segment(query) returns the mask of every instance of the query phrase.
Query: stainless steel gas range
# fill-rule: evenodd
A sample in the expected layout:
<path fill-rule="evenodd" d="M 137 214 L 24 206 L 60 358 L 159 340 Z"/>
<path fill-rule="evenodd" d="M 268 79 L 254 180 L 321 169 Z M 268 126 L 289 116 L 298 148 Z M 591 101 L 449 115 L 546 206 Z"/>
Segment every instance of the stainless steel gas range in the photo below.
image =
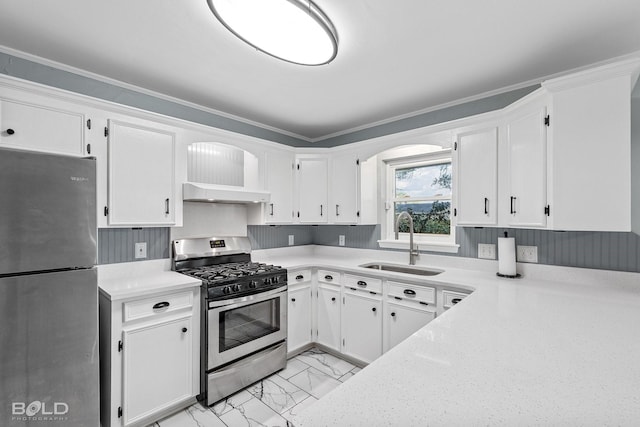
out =
<path fill-rule="evenodd" d="M 201 392 L 200 399 L 210 405 L 251 384 L 285 367 L 287 351 L 287 271 L 283 268 L 251 261 L 251 247 L 247 237 L 213 237 L 173 240 L 173 267 L 176 271 L 202 280 L 201 371 Z"/>

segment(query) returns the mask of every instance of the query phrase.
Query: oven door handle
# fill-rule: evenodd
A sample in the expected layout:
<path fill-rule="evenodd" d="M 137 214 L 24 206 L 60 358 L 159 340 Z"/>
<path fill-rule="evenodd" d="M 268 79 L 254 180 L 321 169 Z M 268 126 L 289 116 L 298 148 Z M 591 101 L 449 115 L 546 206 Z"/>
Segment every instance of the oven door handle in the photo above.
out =
<path fill-rule="evenodd" d="M 208 305 L 209 309 L 221 307 L 227 307 L 236 305 L 241 304 L 247 302 L 258 302 L 270 299 L 277 294 L 286 292 L 288 286 L 283 286 L 263 293 L 255 294 L 229 300 L 213 301 L 209 302 Z"/>

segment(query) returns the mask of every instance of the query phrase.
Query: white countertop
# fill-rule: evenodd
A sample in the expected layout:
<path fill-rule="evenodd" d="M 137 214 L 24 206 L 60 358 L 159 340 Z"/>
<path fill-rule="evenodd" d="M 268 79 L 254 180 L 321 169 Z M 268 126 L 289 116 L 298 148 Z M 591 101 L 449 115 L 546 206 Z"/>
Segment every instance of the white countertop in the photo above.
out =
<path fill-rule="evenodd" d="M 454 257 L 422 255 L 417 264 L 446 270 L 441 275 L 424 278 L 361 268 L 360 264 L 377 261 L 407 264 L 407 253 L 315 246 L 253 251 L 252 260 L 282 265 L 290 269 L 317 267 L 406 280 L 446 284 L 475 290 L 470 296 L 372 363 L 352 378 L 303 411 L 294 421 L 298 427 L 337 426 L 516 425 L 637 425 L 640 417 L 640 274 L 525 264 L 517 264 L 522 280 L 496 278 L 497 262 Z M 186 286 L 198 286 L 199 282 L 169 270 L 169 260 L 99 266 L 100 290 L 115 300 Z"/>
<path fill-rule="evenodd" d="M 517 266 L 524 277 L 518 280 L 497 278 L 492 262 L 422 255 L 419 263 L 446 269 L 445 273 L 424 280 L 474 288 L 473 294 L 372 363 L 348 381 L 303 411 L 295 420 L 295 426 L 341 426 L 510 425 L 638 425 L 640 415 L 640 274 L 526 265 Z M 361 273 L 372 273 L 356 265 L 370 261 L 405 262 L 405 253 L 315 247 L 284 250 L 254 251 L 253 260 L 279 263 L 290 268 L 311 266 L 348 268 Z M 408 276 L 383 273 L 398 278 Z"/>
<path fill-rule="evenodd" d="M 201 281 L 170 270 L 170 260 L 166 259 L 161 260 L 145 261 L 111 264 L 102 265 L 98 266 L 98 283 L 100 292 L 108 297 L 112 301 L 138 297 L 160 292 L 167 292 L 175 290 L 201 286 Z"/>

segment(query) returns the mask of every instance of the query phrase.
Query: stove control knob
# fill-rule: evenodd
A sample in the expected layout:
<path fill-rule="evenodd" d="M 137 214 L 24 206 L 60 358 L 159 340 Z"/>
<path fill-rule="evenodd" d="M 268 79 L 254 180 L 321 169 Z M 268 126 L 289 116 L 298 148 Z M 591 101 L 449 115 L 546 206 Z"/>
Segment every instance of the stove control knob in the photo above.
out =
<path fill-rule="evenodd" d="M 269 285 L 271 283 L 271 279 L 267 277 L 267 278 L 264 279 L 263 282 L 265 285 Z"/>
<path fill-rule="evenodd" d="M 223 293 L 226 294 L 230 294 L 231 292 L 231 288 L 229 286 L 225 286 L 222 290 Z"/>
<path fill-rule="evenodd" d="M 241 288 L 239 284 L 235 284 L 232 286 L 232 290 L 235 292 L 237 292 L 241 290 Z"/>
<path fill-rule="evenodd" d="M 250 281 L 249 284 L 249 288 L 253 289 L 257 288 L 257 282 L 255 281 Z"/>

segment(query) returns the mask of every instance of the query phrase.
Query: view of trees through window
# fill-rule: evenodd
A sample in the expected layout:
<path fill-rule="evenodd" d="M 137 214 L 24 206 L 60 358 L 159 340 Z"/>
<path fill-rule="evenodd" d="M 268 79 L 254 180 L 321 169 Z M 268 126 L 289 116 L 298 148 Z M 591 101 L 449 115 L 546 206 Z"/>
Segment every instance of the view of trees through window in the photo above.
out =
<path fill-rule="evenodd" d="M 394 223 L 401 212 L 406 211 L 411 215 L 414 225 L 414 233 L 447 235 L 451 233 L 450 221 L 451 205 L 451 162 L 436 164 L 395 169 Z M 408 219 L 402 219 L 399 225 L 399 232 L 409 232 L 409 223 Z"/>

